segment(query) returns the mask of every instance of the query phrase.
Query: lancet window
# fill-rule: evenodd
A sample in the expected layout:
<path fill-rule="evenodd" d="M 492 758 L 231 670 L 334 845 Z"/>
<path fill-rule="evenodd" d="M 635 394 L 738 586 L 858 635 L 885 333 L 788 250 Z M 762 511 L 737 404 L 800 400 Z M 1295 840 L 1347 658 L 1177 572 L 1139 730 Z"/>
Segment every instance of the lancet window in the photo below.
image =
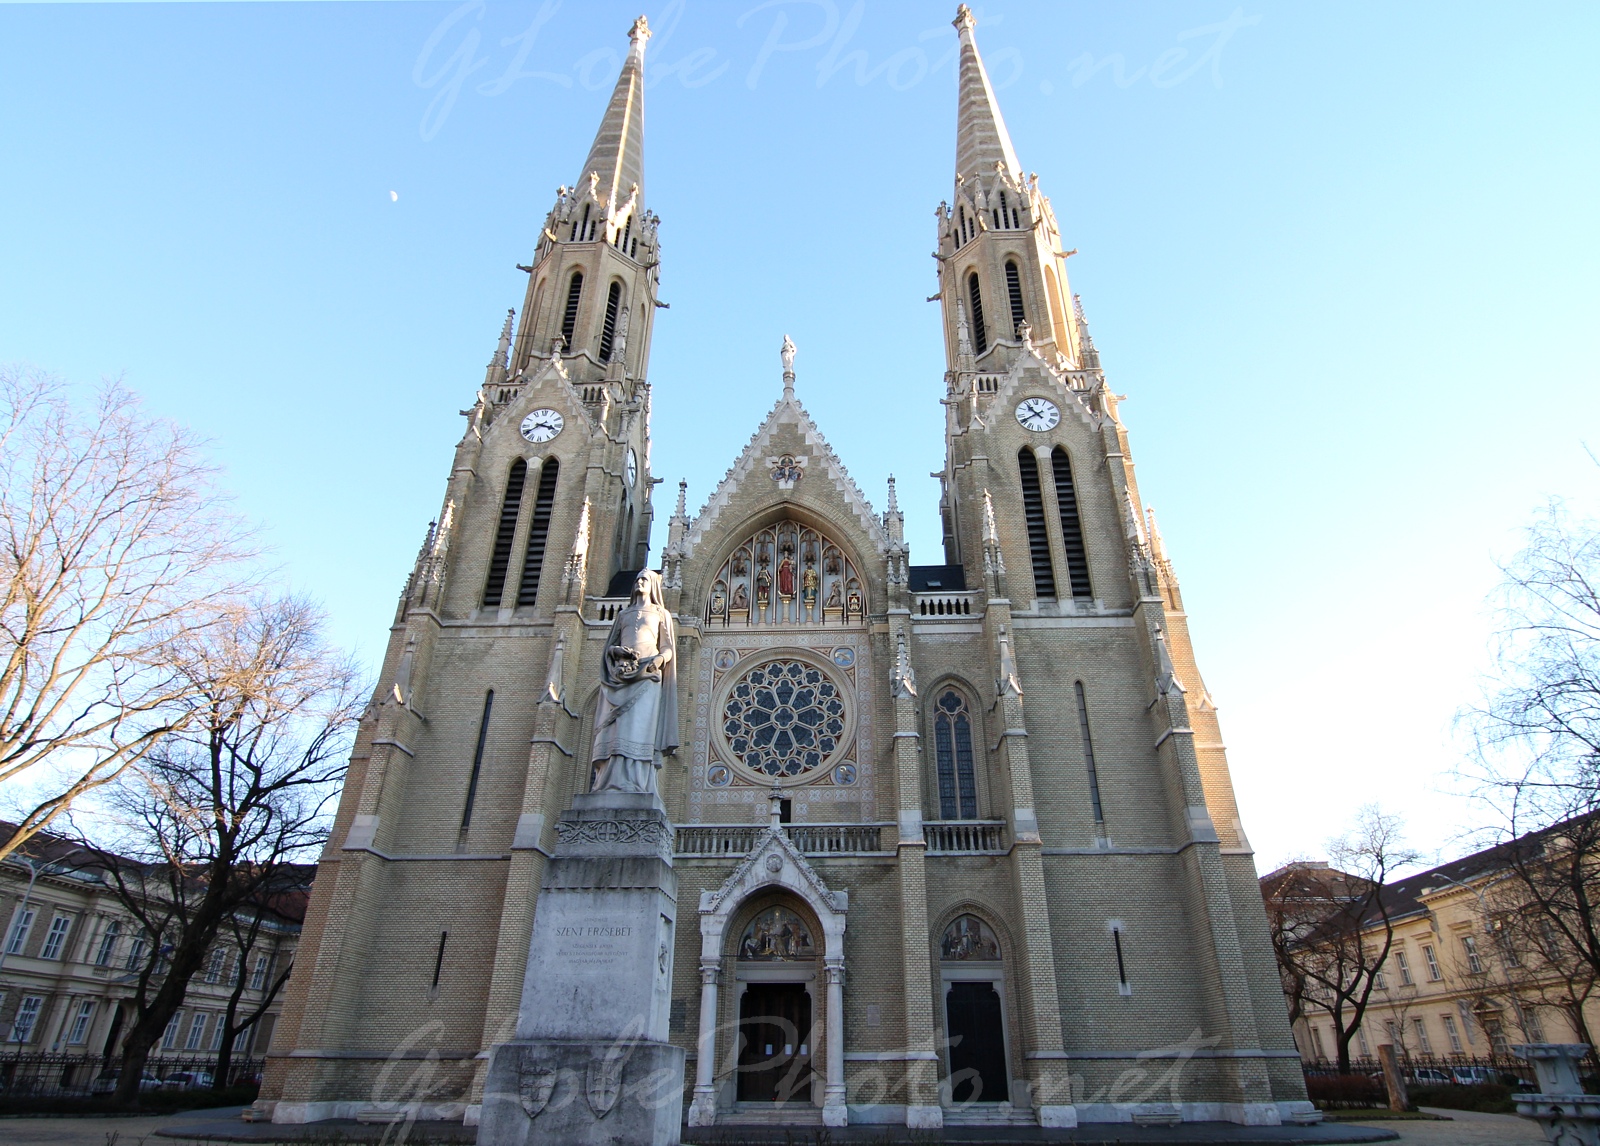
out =
<path fill-rule="evenodd" d="M 1036 597 L 1053 599 L 1056 595 L 1056 585 L 1048 538 L 1037 459 L 1031 449 L 1024 447 L 1018 453 L 1020 483 L 1022 491 Z"/>
<path fill-rule="evenodd" d="M 707 622 L 719 626 L 859 625 L 865 619 L 867 599 L 865 581 L 843 548 L 815 529 L 791 520 L 761 529 L 734 548 L 713 581 L 707 606 Z"/>
<path fill-rule="evenodd" d="M 968 281 L 969 300 L 972 316 L 972 333 L 974 350 L 978 355 L 987 351 L 987 337 L 982 304 L 981 290 L 978 274 L 969 272 Z"/>
<path fill-rule="evenodd" d="M 512 546 L 519 516 L 526 475 L 526 462 L 519 457 L 513 464 L 510 470 L 495 538 L 483 600 L 484 607 L 500 606 L 511 558 Z"/>
<path fill-rule="evenodd" d="M 1052 450 L 1051 460 L 1071 592 L 1074 598 L 1088 598 L 1093 596 L 1070 460 L 1064 449 L 1058 445 Z"/>
<path fill-rule="evenodd" d="M 519 607 L 535 605 L 540 583 L 559 472 L 559 462 L 554 457 L 545 461 L 541 470 L 524 556 L 524 563 L 517 603 Z"/>
<path fill-rule="evenodd" d="M 581 271 L 575 271 L 570 280 L 561 329 L 565 349 L 571 347 L 583 286 L 583 275 Z"/>
<path fill-rule="evenodd" d="M 1021 326 L 1026 320 L 1019 270 L 1015 261 L 1008 260 L 1005 265 L 1005 272 L 1014 336 L 1019 335 Z"/>
<path fill-rule="evenodd" d="M 613 353 L 618 316 L 621 305 L 622 284 L 614 280 L 610 286 L 607 299 L 600 344 L 600 362 L 609 362 Z"/>
<path fill-rule="evenodd" d="M 934 722 L 937 777 L 941 820 L 977 819 L 977 800 L 972 735 L 972 722 L 966 699 L 958 692 L 951 688 L 940 695 L 936 704 Z"/>

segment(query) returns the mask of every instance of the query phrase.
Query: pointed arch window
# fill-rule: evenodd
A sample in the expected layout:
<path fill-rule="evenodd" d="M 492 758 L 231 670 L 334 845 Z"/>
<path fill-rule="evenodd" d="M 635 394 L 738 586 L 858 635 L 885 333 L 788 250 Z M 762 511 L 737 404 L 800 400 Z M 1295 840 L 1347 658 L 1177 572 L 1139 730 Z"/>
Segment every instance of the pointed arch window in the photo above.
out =
<path fill-rule="evenodd" d="M 520 458 L 515 461 L 510 469 L 490 563 L 483 601 L 484 607 L 499 607 L 503 594 L 526 476 L 526 462 Z"/>
<path fill-rule="evenodd" d="M 1009 259 L 1005 265 L 1006 283 L 1014 336 L 1019 334 L 1020 327 L 1026 320 L 1019 270 L 1015 261 Z"/>
<path fill-rule="evenodd" d="M 968 278 L 969 302 L 972 314 L 972 332 L 975 353 L 981 355 L 987 351 L 987 338 L 979 279 L 976 272 L 970 272 Z"/>
<path fill-rule="evenodd" d="M 1018 454 L 1019 472 L 1035 587 L 1035 596 L 1041 598 L 1056 598 L 1056 587 L 1046 525 L 1039 471 L 1036 457 L 1031 449 L 1024 447 Z"/>
<path fill-rule="evenodd" d="M 522 576 L 519 587 L 517 603 L 520 608 L 535 605 L 539 587 L 559 473 L 559 462 L 554 458 L 549 458 L 542 465 L 525 551 Z"/>
<path fill-rule="evenodd" d="M 581 271 L 575 271 L 570 280 L 561 329 L 565 348 L 571 348 L 583 285 L 584 278 Z"/>
<path fill-rule="evenodd" d="M 600 345 L 600 361 L 609 362 L 613 353 L 617 321 L 621 306 L 622 284 L 618 281 L 613 281 L 609 288 Z"/>
<path fill-rule="evenodd" d="M 1070 587 L 1073 598 L 1091 598 L 1092 591 L 1070 460 L 1065 450 L 1057 445 L 1052 451 L 1051 460 Z"/>
<path fill-rule="evenodd" d="M 934 732 L 937 777 L 940 806 L 940 819 L 977 819 L 977 800 L 972 738 L 972 720 L 969 707 L 964 696 L 954 689 L 947 689 L 939 697 L 935 705 Z"/>

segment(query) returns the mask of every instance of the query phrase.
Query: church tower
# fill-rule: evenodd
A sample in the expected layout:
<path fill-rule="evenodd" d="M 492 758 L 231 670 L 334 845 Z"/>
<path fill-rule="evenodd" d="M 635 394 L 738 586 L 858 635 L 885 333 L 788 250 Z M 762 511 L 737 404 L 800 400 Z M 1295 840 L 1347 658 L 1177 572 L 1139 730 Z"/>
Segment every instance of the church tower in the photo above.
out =
<path fill-rule="evenodd" d="M 773 407 L 696 512 L 682 483 L 659 550 L 663 596 L 675 622 L 676 753 L 657 756 L 675 915 L 662 910 L 656 968 L 671 1041 L 688 1061 L 681 1095 L 689 1126 L 990 1123 L 1064 1127 L 1095 1121 L 1314 1121 L 1290 1034 L 1247 837 L 1239 819 L 1215 706 L 1197 667 L 1177 578 L 1134 474 L 1129 438 L 1066 272 L 1069 255 L 1049 201 L 1019 161 L 978 53 L 972 15 L 963 4 L 955 22 L 959 51 L 954 189 L 936 214 L 946 373 L 924 396 L 946 409 L 940 563 L 913 564 L 894 480 L 875 510 L 804 406 L 805 374 L 787 337 L 766 384 L 729 363 L 715 386 L 771 385 Z M 489 1051 L 512 1037 L 524 988 L 562 955 L 529 961 L 537 901 L 563 870 L 547 863 L 577 830 L 562 812 L 591 788 L 603 649 L 638 569 L 650 563 L 649 349 L 659 269 L 658 222 L 644 205 L 643 18 L 576 184 L 560 188 L 532 254 L 520 320 L 507 319 L 392 625 L 380 684 L 362 721 L 336 823 L 320 864 L 284 1015 L 274 1035 L 258 1112 L 284 1122 L 344 1117 L 479 1120 Z M 629 1085 L 617 1064 L 610 1085 L 533 1078 L 515 1097 L 492 1088 L 491 1103 L 516 1103 L 535 1143 L 545 1103 L 588 1102 L 599 1120 Z M 573 936 L 570 958 L 600 976 L 628 973 L 604 938 Z M 632 831 L 621 817 L 582 828 L 597 847 Z"/>

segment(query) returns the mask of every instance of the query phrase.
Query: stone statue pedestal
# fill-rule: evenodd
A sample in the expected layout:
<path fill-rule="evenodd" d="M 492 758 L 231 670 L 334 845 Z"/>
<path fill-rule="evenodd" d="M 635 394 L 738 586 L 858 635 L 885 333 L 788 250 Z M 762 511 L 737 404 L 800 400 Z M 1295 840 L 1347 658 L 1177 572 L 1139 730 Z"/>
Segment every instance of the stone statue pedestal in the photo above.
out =
<path fill-rule="evenodd" d="M 535 915 L 515 1040 L 492 1048 L 477 1141 L 480 1146 L 533 1146 L 546 1143 L 603 1146 L 624 1142 L 641 1146 L 676 1146 L 680 1136 L 685 1052 L 667 1043 L 677 880 L 671 862 L 673 831 L 658 795 L 602 792 L 576 796 L 557 822 L 559 842 L 545 873 Z"/>
<path fill-rule="evenodd" d="M 1513 1044 L 1512 1052 L 1533 1064 L 1541 1093 L 1534 1095 L 1516 1095 L 1518 1115 L 1540 1123 L 1549 1142 L 1558 1146 L 1600 1146 L 1600 1096 L 1584 1094 L 1581 1076 L 1582 1061 L 1590 1049 L 1588 1044 Z"/>

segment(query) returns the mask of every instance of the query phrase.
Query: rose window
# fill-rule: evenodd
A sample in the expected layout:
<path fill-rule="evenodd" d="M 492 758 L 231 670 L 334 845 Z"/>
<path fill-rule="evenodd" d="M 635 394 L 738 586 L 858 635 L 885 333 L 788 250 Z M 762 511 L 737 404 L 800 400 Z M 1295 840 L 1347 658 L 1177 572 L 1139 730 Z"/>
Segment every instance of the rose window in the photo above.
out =
<path fill-rule="evenodd" d="M 834 683 L 819 667 L 797 659 L 770 660 L 752 669 L 732 686 L 723 709 L 723 730 L 731 750 L 747 768 L 774 777 L 795 777 L 819 768 L 841 744 L 847 724 L 845 703 Z"/>

